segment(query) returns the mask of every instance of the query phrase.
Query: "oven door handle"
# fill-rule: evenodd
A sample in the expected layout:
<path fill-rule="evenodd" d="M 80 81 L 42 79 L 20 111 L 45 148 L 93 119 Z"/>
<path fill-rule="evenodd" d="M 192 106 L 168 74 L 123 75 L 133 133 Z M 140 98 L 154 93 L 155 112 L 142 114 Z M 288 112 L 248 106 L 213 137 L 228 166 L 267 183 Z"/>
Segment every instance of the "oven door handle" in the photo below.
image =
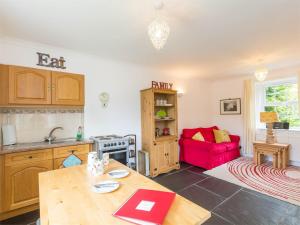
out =
<path fill-rule="evenodd" d="M 103 151 L 103 153 L 115 154 L 120 153 L 129 152 L 127 150 L 124 150 L 120 151 L 115 151 L 109 152 L 110 151 L 106 152 L 108 151 Z"/>

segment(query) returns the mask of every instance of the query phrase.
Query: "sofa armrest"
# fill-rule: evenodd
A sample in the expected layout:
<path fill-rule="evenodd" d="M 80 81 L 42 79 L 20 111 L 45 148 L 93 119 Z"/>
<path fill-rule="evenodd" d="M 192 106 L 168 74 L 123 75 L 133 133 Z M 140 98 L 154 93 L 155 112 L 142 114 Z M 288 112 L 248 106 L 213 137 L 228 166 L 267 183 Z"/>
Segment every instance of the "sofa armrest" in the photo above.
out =
<path fill-rule="evenodd" d="M 229 135 L 231 142 L 234 142 L 239 143 L 240 141 L 240 136 L 236 135 Z"/>

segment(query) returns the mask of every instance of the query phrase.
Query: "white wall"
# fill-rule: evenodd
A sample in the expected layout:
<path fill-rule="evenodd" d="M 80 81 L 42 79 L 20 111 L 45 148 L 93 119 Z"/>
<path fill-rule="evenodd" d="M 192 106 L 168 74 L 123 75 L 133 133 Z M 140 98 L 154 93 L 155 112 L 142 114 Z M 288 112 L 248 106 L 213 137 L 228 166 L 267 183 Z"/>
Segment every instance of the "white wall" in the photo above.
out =
<path fill-rule="evenodd" d="M 193 78 L 189 79 L 183 79 L 168 76 L 159 71 L 149 68 L 127 63 L 107 60 L 99 58 L 95 56 L 82 54 L 68 50 L 39 44 L 20 41 L 6 38 L 2 40 L 3 44 L 3 48 L 0 53 L 0 63 L 5 64 L 11 64 L 32 67 L 36 67 L 37 59 L 36 51 L 48 53 L 54 57 L 65 56 L 67 69 L 64 71 L 85 74 L 86 87 L 85 124 L 85 133 L 86 137 L 113 133 L 120 134 L 134 133 L 138 135 L 138 146 L 140 146 L 140 135 L 141 131 L 140 112 L 140 90 L 150 87 L 152 80 L 169 82 L 173 82 L 175 87 L 185 90 L 185 95 L 178 99 L 179 107 L 179 128 L 190 127 L 194 127 L 202 125 L 208 125 L 210 122 L 210 101 L 208 96 L 209 88 L 208 81 Z M 98 95 L 103 91 L 107 92 L 111 95 L 108 108 L 102 108 L 98 99 Z"/>
<path fill-rule="evenodd" d="M 240 78 L 228 79 L 223 79 L 216 81 L 211 84 L 211 92 L 212 102 L 211 100 L 212 108 L 212 124 L 219 126 L 219 128 L 228 130 L 232 134 L 236 134 L 240 135 L 243 140 L 243 136 L 240 134 L 243 134 L 243 83 L 244 77 Z M 220 115 L 220 100 L 229 98 L 241 98 L 241 105 L 242 111 L 241 115 Z"/>

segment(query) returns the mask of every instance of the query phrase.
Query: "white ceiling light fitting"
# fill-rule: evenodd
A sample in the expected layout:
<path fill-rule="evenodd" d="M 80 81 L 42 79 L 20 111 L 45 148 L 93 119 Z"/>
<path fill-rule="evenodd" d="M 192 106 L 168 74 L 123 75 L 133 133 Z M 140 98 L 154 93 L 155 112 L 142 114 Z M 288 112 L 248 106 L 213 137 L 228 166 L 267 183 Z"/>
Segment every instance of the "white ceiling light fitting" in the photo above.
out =
<path fill-rule="evenodd" d="M 255 74 L 256 79 L 261 82 L 265 80 L 268 74 L 268 69 L 266 68 L 261 68 L 256 70 L 254 76 Z"/>
<path fill-rule="evenodd" d="M 269 70 L 263 65 L 263 61 L 264 60 L 260 59 L 259 60 L 260 67 L 255 71 L 254 76 L 255 76 L 257 80 L 261 82 L 265 80 L 269 72 Z"/>
<path fill-rule="evenodd" d="M 154 7 L 157 12 L 156 18 L 152 21 L 148 27 L 148 34 L 152 43 L 154 47 L 158 50 L 162 49 L 166 43 L 168 39 L 170 31 L 170 28 L 168 24 L 162 17 L 159 12 L 159 11 L 163 9 L 164 4 L 163 4 L 162 0 L 155 0 L 154 3 Z"/>

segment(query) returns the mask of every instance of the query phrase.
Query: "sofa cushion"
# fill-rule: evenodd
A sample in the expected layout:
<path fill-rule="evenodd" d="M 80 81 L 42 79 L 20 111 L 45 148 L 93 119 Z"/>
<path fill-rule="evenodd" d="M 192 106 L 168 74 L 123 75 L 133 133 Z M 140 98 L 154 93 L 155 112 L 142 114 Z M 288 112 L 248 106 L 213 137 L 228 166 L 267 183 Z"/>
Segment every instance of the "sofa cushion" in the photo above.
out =
<path fill-rule="evenodd" d="M 193 136 L 198 132 L 200 132 L 200 128 L 195 128 L 193 129 L 183 129 L 183 133 L 182 134 L 183 138 L 188 139 L 192 139 Z"/>
<path fill-rule="evenodd" d="M 215 139 L 213 131 L 214 129 L 217 130 L 218 130 L 218 127 L 214 126 L 213 127 L 203 128 L 199 128 L 199 129 L 205 140 L 205 141 L 213 143 L 215 143 Z"/>
<path fill-rule="evenodd" d="M 192 138 L 197 132 L 201 132 L 202 136 L 203 136 L 205 141 L 213 143 L 215 142 L 214 134 L 213 133 L 213 129 L 219 130 L 217 126 L 212 126 L 214 127 L 203 128 L 185 129 L 183 129 L 182 137 L 186 139 L 192 139 Z"/>
<path fill-rule="evenodd" d="M 197 133 L 193 135 L 192 139 L 198 141 L 205 141 L 203 136 L 200 131 L 198 132 Z"/>
<path fill-rule="evenodd" d="M 225 146 L 224 143 L 216 144 L 218 143 L 214 143 L 213 142 L 212 147 L 210 150 L 211 153 L 214 154 L 222 154 L 226 152 L 227 150 L 226 144 Z"/>
<path fill-rule="evenodd" d="M 228 131 L 224 130 L 216 130 L 214 129 L 213 131 L 216 143 L 231 142 L 231 139 L 230 139 Z"/>

